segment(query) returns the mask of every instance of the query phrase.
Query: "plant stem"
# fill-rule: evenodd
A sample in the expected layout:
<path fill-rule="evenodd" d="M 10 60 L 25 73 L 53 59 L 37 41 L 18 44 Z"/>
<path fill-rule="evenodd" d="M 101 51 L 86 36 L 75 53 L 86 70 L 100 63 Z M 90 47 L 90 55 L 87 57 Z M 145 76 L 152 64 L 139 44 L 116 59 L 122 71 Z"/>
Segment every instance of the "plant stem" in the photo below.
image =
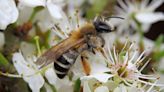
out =
<path fill-rule="evenodd" d="M 36 43 L 36 47 L 38 52 L 39 57 L 41 55 L 41 51 L 39 41 L 39 36 L 35 36 L 34 38 Z"/>
<path fill-rule="evenodd" d="M 30 17 L 28 21 L 31 22 L 33 22 L 31 21 L 35 18 L 36 14 L 42 10 L 43 10 L 44 7 L 40 6 L 34 8 Z"/>

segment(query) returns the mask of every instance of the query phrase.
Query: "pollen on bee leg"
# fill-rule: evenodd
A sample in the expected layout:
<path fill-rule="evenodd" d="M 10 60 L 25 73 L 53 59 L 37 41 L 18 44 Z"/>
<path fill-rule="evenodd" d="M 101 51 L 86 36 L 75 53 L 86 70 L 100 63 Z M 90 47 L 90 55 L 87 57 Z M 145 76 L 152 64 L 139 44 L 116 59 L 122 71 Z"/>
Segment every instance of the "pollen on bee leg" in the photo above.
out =
<path fill-rule="evenodd" d="M 88 61 L 85 57 L 81 56 L 81 58 L 83 69 L 86 75 L 89 75 L 91 71 L 91 68 Z"/>

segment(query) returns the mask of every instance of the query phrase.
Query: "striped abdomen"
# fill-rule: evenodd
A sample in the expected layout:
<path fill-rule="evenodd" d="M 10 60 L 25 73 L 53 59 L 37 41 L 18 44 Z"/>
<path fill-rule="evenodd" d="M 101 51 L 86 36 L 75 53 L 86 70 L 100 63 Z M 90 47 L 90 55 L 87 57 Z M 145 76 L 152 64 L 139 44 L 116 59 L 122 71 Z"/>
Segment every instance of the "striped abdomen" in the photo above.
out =
<path fill-rule="evenodd" d="M 69 51 L 65 53 L 61 56 L 58 58 L 56 62 L 54 62 L 54 68 L 56 73 L 59 78 L 64 78 L 67 74 L 69 70 L 74 63 L 79 54 L 77 51 L 73 50 L 69 50 Z"/>

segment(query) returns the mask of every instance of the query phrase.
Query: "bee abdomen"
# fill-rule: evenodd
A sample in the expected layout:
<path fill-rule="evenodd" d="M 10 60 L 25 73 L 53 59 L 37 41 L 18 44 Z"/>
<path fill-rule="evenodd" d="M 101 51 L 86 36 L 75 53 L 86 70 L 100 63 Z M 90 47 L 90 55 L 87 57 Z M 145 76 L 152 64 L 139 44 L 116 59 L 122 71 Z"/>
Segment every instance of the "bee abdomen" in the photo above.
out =
<path fill-rule="evenodd" d="M 73 50 L 71 50 L 61 56 L 56 60 L 58 61 L 54 63 L 54 65 L 55 71 L 58 77 L 60 78 L 64 78 L 67 74 L 69 70 L 74 63 L 79 54 L 77 54 L 79 53 Z"/>

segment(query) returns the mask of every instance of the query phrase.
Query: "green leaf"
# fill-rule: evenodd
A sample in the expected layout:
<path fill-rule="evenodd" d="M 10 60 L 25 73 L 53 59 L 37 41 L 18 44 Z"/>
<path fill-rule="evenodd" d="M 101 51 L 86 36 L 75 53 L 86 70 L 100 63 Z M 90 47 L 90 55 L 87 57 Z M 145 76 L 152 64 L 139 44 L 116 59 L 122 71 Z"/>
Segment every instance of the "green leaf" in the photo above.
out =
<path fill-rule="evenodd" d="M 164 57 L 164 50 L 160 51 L 159 51 L 155 53 L 154 57 L 156 61 L 158 61 L 162 58 Z"/>
<path fill-rule="evenodd" d="M 5 66 L 9 64 L 7 59 L 4 57 L 2 53 L 0 53 L 0 65 L 5 65 Z"/>
<path fill-rule="evenodd" d="M 155 50 L 154 48 L 155 53 L 153 57 L 154 57 L 156 61 L 159 61 L 163 56 L 164 58 L 164 50 L 161 50 L 161 46 L 164 40 L 164 35 L 160 35 L 155 42 L 155 48 L 154 46 Z"/>
<path fill-rule="evenodd" d="M 75 82 L 74 88 L 74 92 L 80 92 L 80 89 L 81 81 L 79 77 Z"/>
<path fill-rule="evenodd" d="M 164 40 L 164 35 L 160 35 L 155 42 L 156 49 L 157 48 L 159 48 L 163 42 Z"/>
<path fill-rule="evenodd" d="M 92 19 L 90 18 L 94 18 L 96 14 L 98 14 L 103 11 L 104 8 L 108 2 L 108 0 L 102 0 L 104 1 L 100 0 L 94 0 L 92 7 L 89 9 L 88 8 L 87 14 L 87 18 Z"/>

